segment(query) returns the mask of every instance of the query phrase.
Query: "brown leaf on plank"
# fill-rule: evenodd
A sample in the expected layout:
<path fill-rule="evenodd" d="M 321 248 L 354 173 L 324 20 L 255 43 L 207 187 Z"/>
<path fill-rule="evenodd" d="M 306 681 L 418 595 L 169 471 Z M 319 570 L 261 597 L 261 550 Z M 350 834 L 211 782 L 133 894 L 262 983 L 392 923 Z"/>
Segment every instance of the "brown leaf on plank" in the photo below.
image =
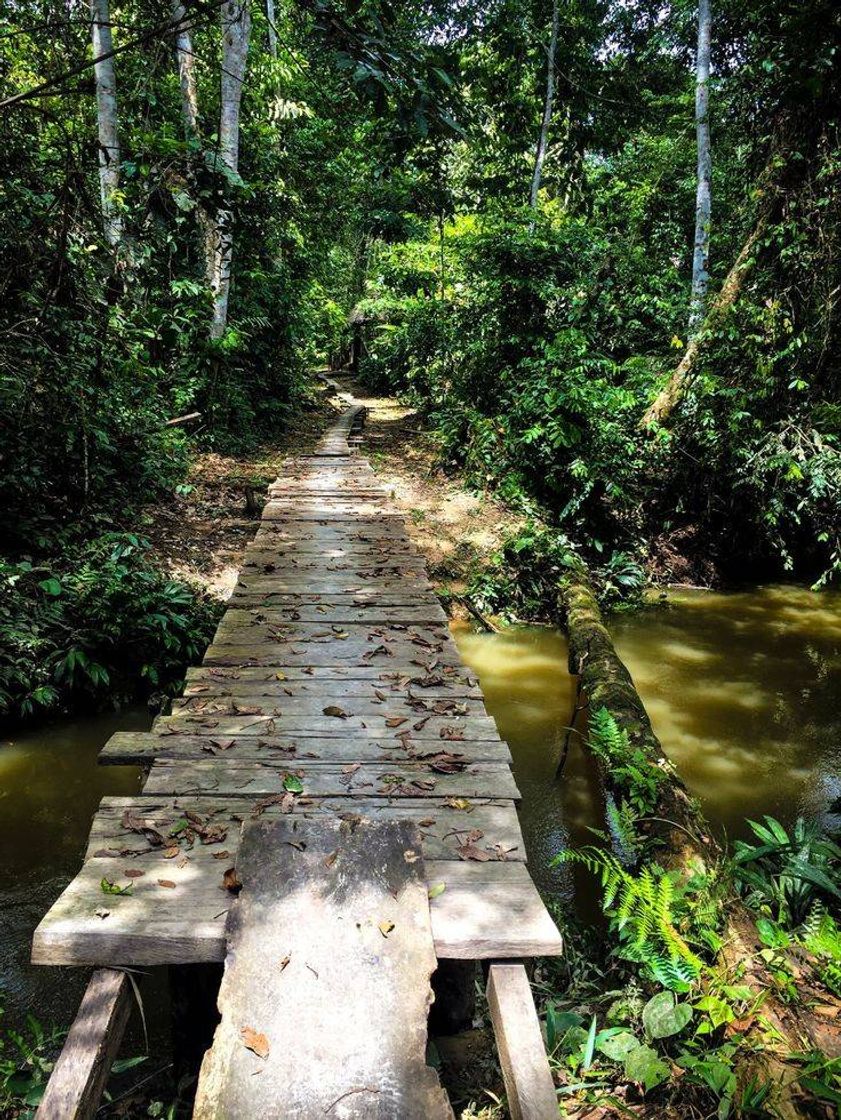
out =
<path fill-rule="evenodd" d="M 464 732 L 462 729 L 451 726 L 445 726 L 440 729 L 439 736 L 441 739 L 451 741 L 465 741 L 465 736 Z"/>
<path fill-rule="evenodd" d="M 475 844 L 466 844 L 458 845 L 456 850 L 460 859 L 467 861 L 485 862 L 491 860 L 492 856 L 488 852 L 478 848 Z"/>
<path fill-rule="evenodd" d="M 163 846 L 164 839 L 161 833 L 154 827 L 153 823 L 139 816 L 130 809 L 125 809 L 122 819 L 122 828 L 143 835 L 152 846 Z"/>
<path fill-rule="evenodd" d="M 258 1057 L 264 1060 L 267 1058 L 270 1052 L 270 1046 L 269 1041 L 265 1035 L 256 1031 L 252 1028 L 246 1026 L 241 1029 L 241 1037 L 246 1048 L 252 1052 Z"/>
<path fill-rule="evenodd" d="M 348 713 L 340 707 L 335 705 L 329 705 L 323 709 L 323 715 L 343 719 L 348 719 Z"/>
<path fill-rule="evenodd" d="M 123 870 L 126 877 L 133 878 L 137 878 L 141 877 L 146 874 L 143 870 L 136 868 L 131 868 Z"/>
<path fill-rule="evenodd" d="M 386 726 L 390 728 L 398 727 L 407 722 L 407 717 L 388 717 L 385 721 Z"/>
<path fill-rule="evenodd" d="M 165 879 L 158 879 L 157 881 L 159 886 L 163 888 L 172 889 L 176 889 L 176 884 L 174 881 Z"/>
<path fill-rule="evenodd" d="M 231 867 L 226 869 L 223 875 L 223 885 L 225 889 L 233 893 L 238 893 L 242 886 L 242 884 L 238 877 L 237 872 L 235 867 Z"/>

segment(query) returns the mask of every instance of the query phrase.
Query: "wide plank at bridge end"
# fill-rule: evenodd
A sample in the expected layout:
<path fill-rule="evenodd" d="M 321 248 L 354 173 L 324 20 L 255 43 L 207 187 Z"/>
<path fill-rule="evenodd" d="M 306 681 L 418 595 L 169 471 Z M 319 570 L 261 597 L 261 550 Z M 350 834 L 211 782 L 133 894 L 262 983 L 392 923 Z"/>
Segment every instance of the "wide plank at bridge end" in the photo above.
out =
<path fill-rule="evenodd" d="M 218 1004 L 222 1018 L 201 1069 L 193 1120 L 230 1120 L 234 1117 L 299 1120 L 318 1117 L 450 1120 L 453 1115 L 447 1096 L 425 1059 L 428 1009 L 432 999 L 430 979 L 436 967 L 418 831 L 408 822 L 309 822 L 283 819 L 245 823 L 239 846 L 238 872 L 243 887 L 228 916 L 226 931 L 228 950 Z"/>
<path fill-rule="evenodd" d="M 237 904 L 229 888 L 250 858 L 239 834 L 278 837 L 280 830 L 311 830 L 319 836 L 340 830 L 414 829 L 413 891 L 423 893 L 427 952 L 446 962 L 528 958 L 561 953 L 560 936 L 528 873 L 515 804 L 519 797 L 508 752 L 485 708 L 480 683 L 462 662 L 420 558 L 367 462 L 351 451 L 347 439 L 360 410 L 350 408 L 312 454 L 287 460 L 245 559 L 226 612 L 201 666 L 188 670 L 183 697 L 145 733 L 117 733 L 105 747 L 101 762 L 141 764 L 145 783 L 133 798 L 104 798 L 93 822 L 85 863 L 34 932 L 33 963 L 106 967 L 193 964 L 224 961 L 228 914 Z M 331 868 L 313 865 L 294 847 L 296 867 L 310 870 L 313 903 Z M 272 907 L 288 913 L 296 893 L 282 894 L 278 883 Z M 280 1087 L 264 1074 L 250 1079 L 257 1094 Z M 321 931 L 302 927 L 294 933 L 308 943 Z M 334 1016 L 341 1001 L 332 993 L 330 1007 L 312 1010 Z M 289 965 L 276 979 L 288 986 L 296 974 Z M 247 1116 L 268 1111 L 248 1100 Z M 342 1100 L 329 1115 L 344 1116 Z"/>

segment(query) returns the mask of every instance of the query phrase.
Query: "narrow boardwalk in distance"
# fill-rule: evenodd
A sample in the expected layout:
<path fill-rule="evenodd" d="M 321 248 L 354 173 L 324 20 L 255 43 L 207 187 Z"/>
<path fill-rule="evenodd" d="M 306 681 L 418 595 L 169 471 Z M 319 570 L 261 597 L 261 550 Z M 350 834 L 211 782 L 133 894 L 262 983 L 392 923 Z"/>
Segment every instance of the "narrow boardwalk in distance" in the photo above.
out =
<path fill-rule="evenodd" d="M 117 733 L 105 747 L 101 762 L 142 764 L 149 772 L 137 797 L 104 798 L 94 820 L 85 864 L 37 928 L 32 944 L 36 964 L 118 966 L 224 961 L 234 924 L 243 932 L 250 866 L 264 896 L 272 884 L 256 872 L 273 859 L 271 844 L 285 843 L 316 850 L 335 834 L 334 852 L 356 852 L 354 889 L 367 898 L 389 860 L 364 868 L 353 833 L 359 827 L 372 829 L 369 851 L 376 851 L 378 825 L 404 853 L 413 851 L 404 828 L 410 828 L 424 887 L 422 911 L 410 919 L 418 937 L 431 939 L 429 959 L 473 961 L 559 954 L 561 939 L 528 874 L 508 749 L 486 711 L 478 681 L 463 665 L 422 563 L 369 465 L 347 442 L 362 409 L 349 407 L 310 456 L 289 458 L 275 483 L 226 612 L 201 667 L 189 671 L 184 693 L 147 733 Z M 290 883 L 332 899 L 337 888 L 329 862 L 319 870 L 309 857 L 310 879 L 289 871 L 278 885 L 277 923 L 305 920 Z M 384 1115 L 352 1087 L 332 1116 Z M 428 978 L 421 946 L 403 962 L 425 994 Z M 394 934 L 380 923 L 377 942 L 384 953 L 402 929 L 396 918 Z M 260 1081 L 261 1111 L 274 1080 L 267 1065 Z M 325 1014 L 336 1015 L 337 992 L 324 990 Z M 271 1063 L 243 1045 L 235 1060 Z M 277 1111 L 277 1115 L 317 1115 L 314 1110 Z M 208 1104 L 205 1092 L 202 1115 L 223 1115 Z M 416 1002 L 419 1015 L 429 1001 L 424 993 Z M 250 860 L 239 860 L 241 838 Z M 240 901 L 232 892 L 245 883 Z"/>

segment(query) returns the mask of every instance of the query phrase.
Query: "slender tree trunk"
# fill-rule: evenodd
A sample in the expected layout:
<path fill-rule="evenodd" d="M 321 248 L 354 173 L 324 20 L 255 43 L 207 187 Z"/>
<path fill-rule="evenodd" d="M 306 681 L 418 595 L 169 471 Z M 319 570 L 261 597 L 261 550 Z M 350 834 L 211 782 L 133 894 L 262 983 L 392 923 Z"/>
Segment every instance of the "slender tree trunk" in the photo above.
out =
<path fill-rule="evenodd" d="M 181 0 L 174 0 L 172 7 L 173 20 L 178 22 L 175 37 L 176 55 L 180 81 L 182 113 L 187 133 L 192 138 L 197 137 L 199 129 L 199 115 L 194 63 L 195 59 L 186 11 Z"/>
<path fill-rule="evenodd" d="M 221 9 L 223 34 L 219 152 L 221 160 L 230 171 L 236 173 L 238 169 L 240 109 L 243 85 L 245 77 L 251 22 L 248 0 L 226 0 Z M 223 205 L 217 212 L 216 231 L 216 253 L 213 288 L 214 302 L 211 337 L 218 338 L 224 334 L 227 322 L 233 248 L 232 211 Z"/>
<path fill-rule="evenodd" d="M 695 108 L 697 147 L 696 223 L 695 228 L 689 324 L 689 338 L 693 338 L 703 323 L 709 277 L 708 267 L 709 259 L 711 204 L 711 177 L 712 169 L 709 118 L 709 88 L 711 41 L 711 17 L 710 0 L 699 0 L 698 15 L 698 38 L 696 68 L 696 97 Z"/>
<path fill-rule="evenodd" d="M 547 78 L 543 117 L 537 148 L 530 195 L 530 207 L 536 210 L 542 175 L 542 171 L 548 144 L 548 134 L 552 116 L 555 91 L 555 62 L 559 25 L 559 0 L 553 0 L 551 34 L 547 62 Z"/>
<path fill-rule="evenodd" d="M 120 156 L 115 68 L 113 56 L 94 63 L 97 108 L 100 191 L 104 233 L 109 245 L 117 246 L 122 239 L 123 228 L 122 219 L 115 196 L 119 188 Z M 91 23 L 93 54 L 95 58 L 113 51 L 110 17 L 108 0 L 90 0 Z"/>
<path fill-rule="evenodd" d="M 269 52 L 272 58 L 277 58 L 278 51 L 277 42 L 277 35 L 276 12 L 274 0 L 266 0 L 266 13 L 268 25 L 268 34 Z"/>
<path fill-rule="evenodd" d="M 199 107 L 195 71 L 195 60 L 188 16 L 181 0 L 174 0 L 172 7 L 173 20 L 179 22 L 175 34 L 176 57 L 180 81 L 182 116 L 186 134 L 192 140 L 200 140 Z M 208 284 L 213 288 L 216 274 L 217 234 L 216 227 L 204 205 L 199 200 L 196 205 L 196 220 L 199 228 L 205 264 L 205 274 Z"/>
<path fill-rule="evenodd" d="M 682 397 L 694 374 L 695 368 L 708 338 L 737 299 L 743 283 L 754 262 L 753 250 L 768 224 L 769 216 L 767 210 L 760 218 L 741 250 L 712 304 L 701 329 L 689 341 L 684 356 L 644 415 L 642 421 L 643 428 L 665 423 Z"/>

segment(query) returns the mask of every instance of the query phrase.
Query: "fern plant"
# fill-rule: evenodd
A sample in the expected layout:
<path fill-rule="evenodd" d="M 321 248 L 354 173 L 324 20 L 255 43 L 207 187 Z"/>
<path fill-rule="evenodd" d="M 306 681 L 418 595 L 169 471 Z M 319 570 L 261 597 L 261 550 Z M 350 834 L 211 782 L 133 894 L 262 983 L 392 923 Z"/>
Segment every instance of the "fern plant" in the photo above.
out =
<path fill-rule="evenodd" d="M 835 994 L 841 997 L 841 929 L 835 919 L 820 905 L 816 904 L 804 923 L 799 939 L 806 949 L 817 958 L 817 972 L 823 984 Z"/>
<path fill-rule="evenodd" d="M 618 957 L 644 966 L 652 979 L 675 991 L 686 991 L 700 976 L 705 963 L 689 942 L 715 949 L 720 945 L 715 928 L 717 910 L 710 902 L 710 883 L 708 879 L 683 880 L 678 872 L 667 872 L 656 864 L 645 864 L 635 875 L 623 866 L 615 854 L 589 845 L 580 850 L 567 850 L 556 856 L 556 862 L 570 862 L 584 865 L 599 878 L 603 890 L 602 907 L 619 939 Z"/>
<path fill-rule="evenodd" d="M 609 837 L 620 862 L 626 867 L 633 867 L 638 860 L 643 848 L 643 841 L 637 830 L 638 815 L 633 806 L 628 801 L 623 799 L 618 804 L 612 793 L 606 794 L 605 813 Z"/>
<path fill-rule="evenodd" d="M 611 780 L 623 793 L 626 799 L 638 816 L 654 813 L 659 797 L 659 788 L 666 775 L 650 760 L 642 749 L 632 743 L 627 729 L 620 728 L 613 715 L 604 707 L 593 710 L 590 715 L 588 740 L 590 748 L 602 761 L 610 775 Z"/>

